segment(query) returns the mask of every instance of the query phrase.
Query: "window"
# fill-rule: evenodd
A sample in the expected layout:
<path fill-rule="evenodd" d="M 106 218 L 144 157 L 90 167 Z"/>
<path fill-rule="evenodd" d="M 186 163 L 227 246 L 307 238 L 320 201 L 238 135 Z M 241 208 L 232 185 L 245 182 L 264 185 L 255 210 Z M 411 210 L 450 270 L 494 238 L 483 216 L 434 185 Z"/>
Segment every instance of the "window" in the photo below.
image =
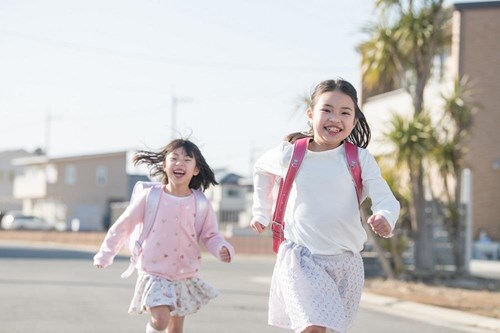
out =
<path fill-rule="evenodd" d="M 49 165 L 51 164 L 47 165 L 45 170 L 46 174 L 47 181 L 49 184 L 53 184 L 57 183 L 57 168 L 53 165 Z"/>
<path fill-rule="evenodd" d="M 75 166 L 73 165 L 67 165 L 65 169 L 65 183 L 68 185 L 72 185 L 76 184 L 77 175 L 77 171 Z"/>
<path fill-rule="evenodd" d="M 219 216 L 219 222 L 238 222 L 239 220 L 239 216 L 240 210 L 236 210 L 235 209 L 231 210 L 224 210 L 220 211 Z"/>
<path fill-rule="evenodd" d="M 98 166 L 96 169 L 96 182 L 97 186 L 102 187 L 104 187 L 107 183 L 107 167 L 103 166 Z"/>
<path fill-rule="evenodd" d="M 240 195 L 239 191 L 237 189 L 231 188 L 229 189 L 227 189 L 226 192 L 227 197 L 236 198 L 238 198 Z"/>

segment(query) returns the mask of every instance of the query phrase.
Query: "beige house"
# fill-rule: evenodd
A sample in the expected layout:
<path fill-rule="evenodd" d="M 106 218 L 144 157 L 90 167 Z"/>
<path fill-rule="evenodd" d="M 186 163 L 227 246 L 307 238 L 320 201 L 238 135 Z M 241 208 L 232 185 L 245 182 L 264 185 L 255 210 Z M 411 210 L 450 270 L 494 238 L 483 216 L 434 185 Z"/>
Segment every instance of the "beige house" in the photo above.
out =
<path fill-rule="evenodd" d="M 500 28 L 500 0 L 491 2 L 461 3 L 455 5 L 453 28 L 453 43 L 450 57 L 447 61 L 446 72 L 441 80 L 434 79 L 429 84 L 426 94 L 426 107 L 431 109 L 440 107 L 442 102 L 439 93 L 450 89 L 453 78 L 468 76 L 474 84 L 474 96 L 481 105 L 480 111 L 475 115 L 472 136 L 467 147 L 466 166 L 471 171 L 471 190 L 473 235 L 476 240 L 480 231 L 485 231 L 493 240 L 500 241 L 500 105 L 500 39 L 498 35 Z M 371 96 L 363 96 L 364 103 L 362 107 L 373 130 L 373 142 L 369 148 L 375 153 L 388 153 L 385 146 L 379 143 L 392 112 L 412 114 L 411 99 L 405 91 L 398 90 Z"/>
<path fill-rule="evenodd" d="M 16 177 L 14 181 L 13 192 L 14 197 L 23 201 L 23 212 L 43 217 L 50 221 L 66 224 L 67 228 L 82 230 L 103 230 L 110 226 L 110 205 L 114 202 L 128 201 L 133 186 L 137 180 L 148 180 L 146 176 L 134 173 L 136 171 L 130 165 L 130 155 L 126 152 L 111 153 L 55 158 L 48 158 L 43 156 L 14 159 L 13 164 L 24 169 L 24 173 Z"/>

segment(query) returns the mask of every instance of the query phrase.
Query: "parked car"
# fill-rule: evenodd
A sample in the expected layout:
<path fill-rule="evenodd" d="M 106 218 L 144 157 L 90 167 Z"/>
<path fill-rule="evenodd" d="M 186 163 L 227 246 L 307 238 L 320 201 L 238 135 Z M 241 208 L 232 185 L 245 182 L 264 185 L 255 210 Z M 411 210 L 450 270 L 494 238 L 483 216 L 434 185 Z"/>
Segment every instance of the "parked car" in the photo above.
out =
<path fill-rule="evenodd" d="M 42 218 L 30 215 L 25 215 L 19 212 L 7 212 L 1 220 L 1 227 L 6 230 L 49 230 L 54 228 L 53 224 L 46 220 Z"/>

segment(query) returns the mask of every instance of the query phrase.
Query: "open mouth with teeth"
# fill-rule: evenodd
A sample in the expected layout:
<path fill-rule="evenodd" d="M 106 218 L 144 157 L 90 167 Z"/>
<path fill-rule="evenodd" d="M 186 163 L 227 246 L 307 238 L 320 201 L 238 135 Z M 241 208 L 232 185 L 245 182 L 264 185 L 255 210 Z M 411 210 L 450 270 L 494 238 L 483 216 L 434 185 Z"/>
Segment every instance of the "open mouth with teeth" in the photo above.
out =
<path fill-rule="evenodd" d="M 180 177 L 181 177 L 185 175 L 185 171 L 181 170 L 174 170 L 173 174 L 175 175 L 173 176 Z"/>
<path fill-rule="evenodd" d="M 334 126 L 325 126 L 324 128 L 328 133 L 333 134 L 339 133 L 343 130 L 341 128 Z"/>

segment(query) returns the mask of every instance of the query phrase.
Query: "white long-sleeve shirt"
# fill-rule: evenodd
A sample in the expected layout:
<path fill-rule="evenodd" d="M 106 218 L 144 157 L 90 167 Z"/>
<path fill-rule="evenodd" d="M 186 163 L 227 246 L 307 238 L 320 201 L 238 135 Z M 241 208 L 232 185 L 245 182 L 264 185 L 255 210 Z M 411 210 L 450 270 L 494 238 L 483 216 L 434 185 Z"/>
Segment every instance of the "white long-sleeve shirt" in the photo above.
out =
<path fill-rule="evenodd" d="M 285 238 L 306 247 L 314 254 L 324 254 L 333 255 L 346 251 L 361 252 L 368 236 L 361 224 L 357 198 L 353 180 L 347 166 L 344 144 L 334 149 L 320 152 L 307 151 L 292 186 L 285 214 Z M 266 226 L 271 222 L 274 205 L 273 191 L 278 177 L 284 179 L 293 150 L 293 144 L 285 142 L 277 147 L 266 152 L 256 163 L 254 170 L 254 194 L 253 213 L 254 219 Z M 372 211 L 385 217 L 393 229 L 399 216 L 400 206 L 386 182 L 381 176 L 380 170 L 373 156 L 366 149 L 358 148 L 359 164 L 362 170 L 363 198 L 370 197 L 372 201 Z"/>

